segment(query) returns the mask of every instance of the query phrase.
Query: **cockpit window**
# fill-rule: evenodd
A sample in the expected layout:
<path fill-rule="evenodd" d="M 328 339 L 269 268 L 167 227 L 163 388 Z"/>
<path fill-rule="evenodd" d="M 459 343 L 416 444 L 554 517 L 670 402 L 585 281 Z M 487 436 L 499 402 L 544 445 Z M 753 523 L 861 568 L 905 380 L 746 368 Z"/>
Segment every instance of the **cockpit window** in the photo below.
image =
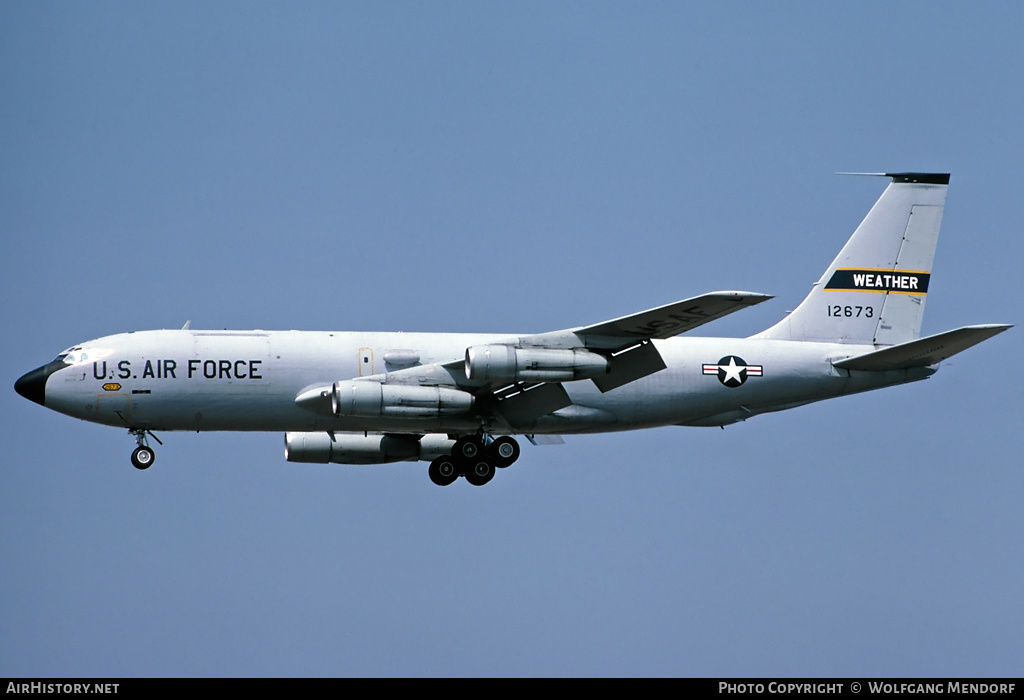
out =
<path fill-rule="evenodd" d="M 77 346 L 68 349 L 59 354 L 54 358 L 53 362 L 63 362 L 69 365 L 83 364 L 89 362 L 109 356 L 111 352 L 109 349 L 100 347 L 92 346 L 87 349 L 82 346 Z"/>
<path fill-rule="evenodd" d="M 69 351 L 58 355 L 53 361 L 62 361 L 68 364 L 77 364 L 89 361 L 88 353 L 82 352 L 80 348 L 78 348 L 73 351 Z"/>

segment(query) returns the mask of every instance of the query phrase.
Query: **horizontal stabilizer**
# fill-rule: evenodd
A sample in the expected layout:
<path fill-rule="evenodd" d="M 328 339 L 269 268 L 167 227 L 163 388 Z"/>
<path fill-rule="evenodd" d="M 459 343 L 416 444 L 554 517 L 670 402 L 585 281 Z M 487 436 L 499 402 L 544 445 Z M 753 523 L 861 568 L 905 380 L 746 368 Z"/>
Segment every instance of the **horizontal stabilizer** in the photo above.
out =
<path fill-rule="evenodd" d="M 842 369 L 870 371 L 883 371 L 926 367 L 934 365 L 987 339 L 1013 326 L 1005 324 L 969 326 L 911 341 L 832 363 L 836 367 Z"/>

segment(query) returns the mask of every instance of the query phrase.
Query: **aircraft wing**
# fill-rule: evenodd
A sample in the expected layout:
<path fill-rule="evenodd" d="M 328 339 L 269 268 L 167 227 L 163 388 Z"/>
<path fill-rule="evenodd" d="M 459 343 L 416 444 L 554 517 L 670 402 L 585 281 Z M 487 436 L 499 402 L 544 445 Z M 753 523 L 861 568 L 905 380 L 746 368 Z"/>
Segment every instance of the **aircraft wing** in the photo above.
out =
<path fill-rule="evenodd" d="M 606 392 L 664 369 L 666 365 L 651 340 L 669 338 L 739 310 L 772 299 L 770 295 L 737 291 L 721 291 L 706 294 L 592 325 L 558 331 L 517 337 L 510 342 L 522 348 L 559 349 L 582 349 L 596 352 L 608 358 L 608 373 L 590 377 L 601 392 Z M 568 397 L 558 382 L 541 383 L 548 388 L 542 391 L 528 386 L 515 400 L 526 403 L 526 396 L 536 397 L 530 402 L 546 407 L 559 403 L 569 405 Z M 512 396 L 500 400 L 511 409 Z M 462 364 L 452 363 L 451 370 Z"/>
<path fill-rule="evenodd" d="M 519 343 L 536 347 L 582 347 L 616 352 L 635 345 L 645 340 L 669 338 L 742 309 L 774 298 L 770 295 L 738 291 L 713 292 L 589 326 L 521 337 Z"/>
<path fill-rule="evenodd" d="M 412 367 L 348 382 L 352 384 L 369 381 L 425 387 L 452 387 L 473 394 L 477 400 L 493 406 L 495 415 L 514 427 L 525 426 L 538 417 L 569 407 L 572 403 L 562 382 L 590 378 L 603 393 L 664 369 L 666 364 L 651 340 L 672 337 L 739 310 L 769 300 L 772 296 L 747 292 L 727 291 L 710 293 L 593 325 L 539 334 L 512 337 L 489 344 L 489 348 L 507 347 L 507 352 L 542 353 L 549 350 L 564 353 L 558 357 L 575 358 L 576 351 L 596 358 L 608 371 L 601 373 L 587 373 L 577 377 L 569 370 L 570 378 L 529 375 L 482 380 L 470 379 L 467 369 L 468 356 L 429 365 Z M 327 405 L 331 395 L 332 386 L 310 388 L 295 399 L 297 403 L 313 408 Z M 523 365 L 526 370 L 534 369 L 527 358 Z"/>

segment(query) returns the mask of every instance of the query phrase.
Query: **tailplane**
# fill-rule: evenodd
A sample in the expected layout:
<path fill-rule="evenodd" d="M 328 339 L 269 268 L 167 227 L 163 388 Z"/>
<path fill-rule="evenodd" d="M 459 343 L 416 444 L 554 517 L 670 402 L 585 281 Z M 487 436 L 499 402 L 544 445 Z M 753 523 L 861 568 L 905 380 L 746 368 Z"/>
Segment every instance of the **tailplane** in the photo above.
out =
<path fill-rule="evenodd" d="M 892 181 L 810 293 L 798 307 L 779 323 L 757 335 L 761 338 L 858 344 L 896 345 L 918 339 L 950 174 L 910 173 L 886 174 Z"/>
<path fill-rule="evenodd" d="M 1006 324 L 990 324 L 969 326 L 889 347 L 833 362 L 833 366 L 840 369 L 871 371 L 885 371 L 922 368 L 935 365 L 1013 326 Z"/>

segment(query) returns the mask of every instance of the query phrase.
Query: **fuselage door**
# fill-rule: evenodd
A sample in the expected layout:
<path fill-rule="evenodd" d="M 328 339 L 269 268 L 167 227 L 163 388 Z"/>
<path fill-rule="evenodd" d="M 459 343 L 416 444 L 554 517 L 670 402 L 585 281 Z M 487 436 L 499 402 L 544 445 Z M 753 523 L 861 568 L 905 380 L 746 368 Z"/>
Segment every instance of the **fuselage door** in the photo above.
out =
<path fill-rule="evenodd" d="M 105 418 L 112 418 L 117 417 L 124 422 L 125 425 L 129 425 L 131 420 L 130 409 L 130 398 L 128 394 L 122 393 L 101 393 L 97 395 L 97 411 L 99 415 Z"/>
<path fill-rule="evenodd" d="M 367 347 L 359 348 L 358 365 L 359 369 L 358 376 L 369 376 L 374 374 L 374 358 L 372 349 Z"/>

